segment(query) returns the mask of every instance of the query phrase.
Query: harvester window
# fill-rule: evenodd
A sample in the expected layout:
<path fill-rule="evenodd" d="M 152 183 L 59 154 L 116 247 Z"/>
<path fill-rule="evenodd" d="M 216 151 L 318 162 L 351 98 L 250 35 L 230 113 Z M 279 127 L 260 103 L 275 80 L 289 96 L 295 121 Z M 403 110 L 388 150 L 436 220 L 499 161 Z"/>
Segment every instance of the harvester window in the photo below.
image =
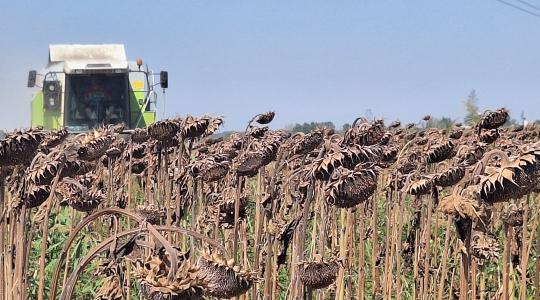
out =
<path fill-rule="evenodd" d="M 90 75 L 71 75 L 67 76 L 66 100 L 66 120 L 67 126 L 77 127 L 83 130 L 93 128 L 102 125 L 124 123 L 129 124 L 129 115 L 127 77 L 125 74 L 92 74 Z"/>

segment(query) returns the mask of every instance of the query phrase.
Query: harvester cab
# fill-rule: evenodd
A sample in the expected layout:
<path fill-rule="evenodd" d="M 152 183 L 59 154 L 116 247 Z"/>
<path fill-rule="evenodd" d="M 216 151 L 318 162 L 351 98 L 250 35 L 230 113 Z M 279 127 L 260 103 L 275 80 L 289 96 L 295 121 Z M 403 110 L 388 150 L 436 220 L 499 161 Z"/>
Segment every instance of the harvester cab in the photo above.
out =
<path fill-rule="evenodd" d="M 155 74 L 139 58 L 135 61 L 127 61 L 124 46 L 119 44 L 110 44 L 106 45 L 49 45 L 49 60 L 44 72 L 30 71 L 28 78 L 28 88 L 41 88 L 34 94 L 31 104 L 31 126 L 39 126 L 51 130 L 65 127 L 71 132 L 83 132 L 102 125 L 125 123 L 127 130 L 146 126 L 156 121 L 156 106 L 158 95 L 154 88 L 159 84 L 164 92 L 168 85 L 168 74 L 165 70 Z M 159 74 L 159 83 L 154 81 Z"/>

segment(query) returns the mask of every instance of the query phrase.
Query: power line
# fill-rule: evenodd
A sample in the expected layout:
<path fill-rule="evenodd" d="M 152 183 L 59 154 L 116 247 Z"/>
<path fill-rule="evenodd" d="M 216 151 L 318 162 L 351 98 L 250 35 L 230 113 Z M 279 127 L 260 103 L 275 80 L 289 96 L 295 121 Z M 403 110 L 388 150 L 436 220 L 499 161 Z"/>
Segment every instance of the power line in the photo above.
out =
<path fill-rule="evenodd" d="M 513 8 L 521 11 L 528 14 L 536 17 L 540 19 L 540 14 L 536 13 L 521 7 L 503 0 L 494 0 L 496 1 Z"/>
<path fill-rule="evenodd" d="M 515 0 L 529 7 L 537 10 L 540 11 L 540 7 L 533 4 L 524 0 Z"/>

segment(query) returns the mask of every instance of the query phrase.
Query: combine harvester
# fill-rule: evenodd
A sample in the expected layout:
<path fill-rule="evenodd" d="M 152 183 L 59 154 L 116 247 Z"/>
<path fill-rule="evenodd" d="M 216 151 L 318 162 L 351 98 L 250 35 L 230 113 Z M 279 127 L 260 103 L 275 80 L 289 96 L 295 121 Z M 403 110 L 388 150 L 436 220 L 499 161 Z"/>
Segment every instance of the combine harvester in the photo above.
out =
<path fill-rule="evenodd" d="M 159 84 L 164 92 L 168 85 L 168 74 L 165 70 L 155 75 L 139 58 L 135 62 L 127 61 L 124 46 L 119 44 L 106 44 L 102 45 L 49 45 L 49 62 L 43 72 L 30 71 L 28 78 L 28 88 L 40 87 L 34 95 L 31 102 L 31 125 L 35 127 L 39 126 L 47 130 L 53 130 L 65 128 L 70 132 L 84 132 L 103 125 L 124 123 L 128 131 L 136 128 L 145 127 L 156 121 L 156 105 L 158 96 L 154 88 Z M 159 75 L 159 83 L 155 83 L 154 78 Z"/>

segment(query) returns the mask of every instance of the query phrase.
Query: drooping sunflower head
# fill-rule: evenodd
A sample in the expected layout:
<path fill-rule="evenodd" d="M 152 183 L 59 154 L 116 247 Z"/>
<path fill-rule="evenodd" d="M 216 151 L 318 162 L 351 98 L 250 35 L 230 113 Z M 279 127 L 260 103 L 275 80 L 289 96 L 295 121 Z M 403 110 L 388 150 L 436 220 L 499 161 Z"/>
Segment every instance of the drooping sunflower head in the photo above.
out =
<path fill-rule="evenodd" d="M 205 285 L 200 275 L 199 268 L 195 266 L 183 255 L 178 255 L 177 260 L 177 270 L 172 281 L 167 278 L 171 268 L 171 260 L 168 254 L 163 251 L 156 251 L 156 250 L 145 258 L 136 260 L 134 273 L 140 287 L 141 294 L 148 300 L 162 300 L 160 299 L 174 300 L 203 299 L 204 287 Z"/>
<path fill-rule="evenodd" d="M 377 188 L 378 170 L 367 165 L 365 168 L 359 168 L 353 171 L 340 167 L 335 171 L 325 188 L 326 202 L 337 207 L 346 208 L 355 206 L 367 200 L 371 196 L 373 195 Z"/>
<path fill-rule="evenodd" d="M 250 272 L 242 269 L 240 266 L 234 264 L 233 260 L 227 260 L 222 256 L 215 253 L 209 255 L 205 255 L 199 259 L 197 265 L 200 269 L 200 275 L 205 285 L 205 295 L 220 298 L 228 298 L 237 297 L 247 292 L 252 287 L 254 280 L 254 278 Z"/>
<path fill-rule="evenodd" d="M 334 283 L 337 277 L 339 270 L 342 266 L 341 261 L 337 259 L 328 259 L 323 261 L 322 259 L 318 259 L 308 262 L 304 262 L 300 263 L 298 275 L 301 282 L 305 285 L 313 289 L 320 289 L 325 288 Z"/>

